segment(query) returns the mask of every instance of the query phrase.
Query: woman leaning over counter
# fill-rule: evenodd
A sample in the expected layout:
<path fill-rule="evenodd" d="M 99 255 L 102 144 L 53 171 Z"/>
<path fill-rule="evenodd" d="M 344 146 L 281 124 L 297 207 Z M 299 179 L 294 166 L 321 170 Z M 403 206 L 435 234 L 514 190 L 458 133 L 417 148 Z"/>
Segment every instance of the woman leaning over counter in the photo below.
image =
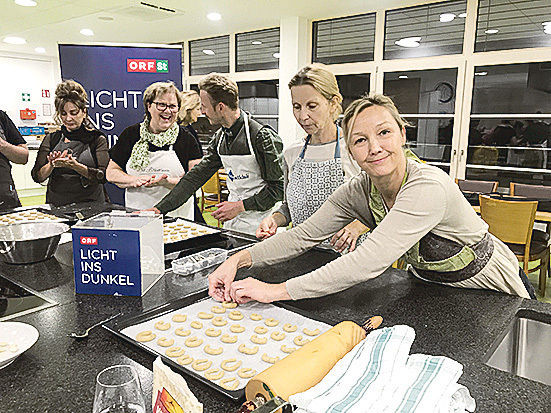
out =
<path fill-rule="evenodd" d="M 526 298 L 535 298 L 534 291 L 518 264 L 516 257 L 506 245 L 488 232 L 488 226 L 476 213 L 447 174 L 438 168 L 406 157 L 404 146 L 406 141 L 404 123 L 390 97 L 374 94 L 354 101 L 346 110 L 343 121 L 344 132 L 349 150 L 362 169 L 361 173 L 335 191 L 316 213 L 299 226 L 270 238 L 232 256 L 209 276 L 209 294 L 219 300 L 234 300 L 241 303 L 253 300 L 264 302 L 289 299 L 294 300 L 321 296 L 340 291 L 381 274 L 395 261 L 403 256 L 417 277 L 427 281 L 445 284 L 453 287 L 491 289 Z M 369 227 L 374 228 L 367 238 L 355 251 L 338 258 L 319 269 L 279 284 L 270 284 L 251 278 L 233 282 L 237 269 L 243 267 L 277 264 L 305 252 L 354 219 L 358 219 Z"/>
<path fill-rule="evenodd" d="M 143 122 L 127 127 L 121 134 L 117 142 L 110 150 L 111 159 L 107 169 L 107 179 L 121 188 L 125 188 L 125 201 L 127 207 L 138 209 L 151 208 L 167 194 L 177 184 L 181 177 L 200 161 L 202 157 L 201 147 L 192 135 L 183 127 L 176 123 L 181 105 L 181 94 L 172 82 L 156 82 L 147 87 L 143 95 L 145 118 Z M 171 213 L 171 215 L 194 220 L 194 203 L 193 198 Z"/>
<path fill-rule="evenodd" d="M 46 136 L 40 145 L 34 167 L 31 172 L 33 180 L 39 183 L 43 182 L 48 178 L 46 197 L 46 202 L 56 205 L 63 205 L 76 202 L 99 201 L 105 201 L 104 191 L 105 171 L 109 160 L 107 140 L 101 132 L 94 128 L 88 117 L 87 110 L 88 100 L 87 95 L 82 85 L 72 80 L 66 80 L 58 85 L 55 92 L 55 120 L 62 125 L 60 130 Z"/>
<path fill-rule="evenodd" d="M 278 227 L 285 227 L 292 222 L 295 226 L 303 222 L 315 212 L 338 187 L 360 172 L 359 166 L 352 158 L 342 137 L 342 131 L 335 123 L 342 110 L 341 104 L 342 99 L 335 76 L 323 64 L 311 64 L 301 69 L 289 82 L 295 119 L 307 134 L 303 142 L 291 146 L 284 151 L 284 200 L 280 208 L 262 221 L 256 232 L 258 238 L 265 239 L 275 234 Z M 358 238 L 368 229 L 361 222 L 355 220 L 334 234 L 330 240 L 323 241 L 322 246 L 332 246 L 341 253 L 347 248 L 354 251 Z"/>

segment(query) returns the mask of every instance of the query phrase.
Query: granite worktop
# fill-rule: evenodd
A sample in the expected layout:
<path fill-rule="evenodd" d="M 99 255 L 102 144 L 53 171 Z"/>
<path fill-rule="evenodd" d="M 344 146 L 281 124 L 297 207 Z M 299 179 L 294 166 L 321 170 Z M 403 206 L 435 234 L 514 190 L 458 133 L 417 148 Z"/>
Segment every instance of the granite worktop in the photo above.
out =
<path fill-rule="evenodd" d="M 80 330 L 117 312 L 132 313 L 151 308 L 207 287 L 206 275 L 187 277 L 166 275 L 142 297 L 126 297 L 75 295 L 71 256 L 71 243 L 60 246 L 54 258 L 38 264 L 19 266 L 0 264 L 0 275 L 36 290 L 59 305 L 14 319 L 31 324 L 39 330 L 40 338 L 33 347 L 0 372 L 0 412 L 91 412 L 96 374 L 106 367 L 115 364 L 129 364 L 137 367 L 150 409 L 153 357 L 101 328 L 93 330 L 88 339 L 77 341 L 66 336 L 69 332 Z M 509 324 L 518 310 L 524 308 L 539 312 L 543 320 L 551 320 L 551 305 L 489 291 L 457 289 L 421 282 L 402 270 L 389 269 L 381 276 L 345 291 L 321 298 L 297 301 L 293 305 L 335 324 L 343 320 L 363 321 L 371 315 L 382 315 L 385 326 L 407 324 L 417 331 L 411 352 L 450 356 L 464 365 L 464 372 L 459 382 L 467 386 L 476 400 L 478 412 L 551 412 L 551 387 L 492 368 L 484 364 L 484 356 L 494 341 Z M 313 250 L 286 263 L 257 272 L 243 270 L 238 276 L 254 275 L 264 280 L 279 281 L 314 269 L 336 257 L 330 252 Z M 204 406 L 206 412 L 231 412 L 240 406 L 192 378 L 186 378 L 191 389 Z"/>

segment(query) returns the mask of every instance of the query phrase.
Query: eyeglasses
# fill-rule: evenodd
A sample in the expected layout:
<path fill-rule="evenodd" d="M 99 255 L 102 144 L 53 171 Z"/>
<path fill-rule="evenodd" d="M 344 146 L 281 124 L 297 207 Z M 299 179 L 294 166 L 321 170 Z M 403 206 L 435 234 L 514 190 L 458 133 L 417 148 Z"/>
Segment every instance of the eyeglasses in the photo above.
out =
<path fill-rule="evenodd" d="M 153 102 L 156 106 L 157 109 L 162 112 L 163 111 L 164 111 L 168 108 L 170 111 L 175 112 L 179 110 L 179 106 L 177 105 L 171 104 L 167 104 L 163 102 Z"/>

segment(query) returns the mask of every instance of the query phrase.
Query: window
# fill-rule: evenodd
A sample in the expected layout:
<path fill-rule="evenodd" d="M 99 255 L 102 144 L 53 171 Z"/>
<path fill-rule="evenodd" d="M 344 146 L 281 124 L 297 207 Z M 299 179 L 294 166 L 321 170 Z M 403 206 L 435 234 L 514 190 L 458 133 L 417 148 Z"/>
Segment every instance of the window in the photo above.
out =
<path fill-rule="evenodd" d="M 251 114 L 258 121 L 263 124 L 271 125 L 277 132 L 278 128 L 278 107 L 279 103 L 278 96 L 278 91 L 279 85 L 277 80 L 265 80 L 261 81 L 256 81 L 238 82 L 240 106 L 241 109 Z"/>
<path fill-rule="evenodd" d="M 364 94 L 369 93 L 370 81 L 370 73 L 364 74 L 337 75 L 336 76 L 340 92 L 343 97 L 342 108 L 343 106 L 343 111 L 355 100 L 359 98 Z"/>
<path fill-rule="evenodd" d="M 399 111 L 411 126 L 406 128 L 407 141 L 410 147 L 420 158 L 436 165 L 448 171 L 449 167 L 454 119 L 455 101 L 457 78 L 457 69 L 445 69 L 384 73 L 384 94 L 392 98 Z"/>
<path fill-rule="evenodd" d="M 476 52 L 521 48 L 546 47 L 551 46 L 551 3 L 546 0 L 479 0 L 475 48 Z"/>
<path fill-rule="evenodd" d="M 229 36 L 220 36 L 211 38 L 189 41 L 190 68 L 190 75 L 202 75 L 214 72 L 229 73 Z"/>
<path fill-rule="evenodd" d="M 361 15 L 313 22 L 313 52 L 312 61 L 327 64 L 345 63 L 367 61 L 373 60 L 374 53 L 375 23 L 375 13 Z"/>
<path fill-rule="evenodd" d="M 467 177 L 474 179 L 498 180 L 501 186 L 507 187 L 510 181 L 540 184 L 551 184 L 551 175 L 548 170 L 551 165 L 549 157 L 551 134 L 551 62 L 542 62 L 475 67 L 475 72 L 467 160 Z"/>
<path fill-rule="evenodd" d="M 386 13 L 384 53 L 384 59 L 394 59 L 420 57 L 462 53 L 466 11 L 466 0 L 458 0 L 388 11 Z"/>
<path fill-rule="evenodd" d="M 248 71 L 270 69 L 277 69 L 279 66 L 280 28 L 274 28 L 272 29 L 236 34 L 236 71 Z"/>

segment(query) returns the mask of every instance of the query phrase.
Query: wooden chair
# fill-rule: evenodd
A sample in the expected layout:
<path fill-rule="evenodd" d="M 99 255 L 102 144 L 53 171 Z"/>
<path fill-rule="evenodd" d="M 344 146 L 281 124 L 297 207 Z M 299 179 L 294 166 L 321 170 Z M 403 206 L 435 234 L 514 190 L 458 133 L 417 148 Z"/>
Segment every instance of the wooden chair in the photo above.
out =
<path fill-rule="evenodd" d="M 481 193 L 487 193 L 496 192 L 498 187 L 498 181 L 485 181 L 473 180 L 455 179 L 456 184 L 459 186 L 460 190 L 464 192 Z"/>
<path fill-rule="evenodd" d="M 532 239 L 532 231 L 534 223 L 537 206 L 537 201 L 510 201 L 495 199 L 485 195 L 479 195 L 481 218 L 489 225 L 489 232 L 508 245 L 508 246 L 522 263 L 525 273 L 533 272 L 539 269 L 539 290 L 542 297 L 545 296 L 546 277 L 550 256 L 549 249 L 547 243 L 542 243 Z M 528 263 L 537 260 L 541 261 L 538 266 L 529 271 Z"/>
<path fill-rule="evenodd" d="M 511 196 L 517 196 L 535 199 L 546 200 L 551 200 L 551 186 L 535 185 L 523 184 L 511 182 L 509 190 Z M 543 231 L 536 229 L 533 230 L 532 239 L 537 241 L 549 243 L 551 236 L 551 229 L 550 224 L 547 224 L 547 231 Z M 551 275 L 549 269 L 547 275 Z"/>
<path fill-rule="evenodd" d="M 200 209 L 203 214 L 206 205 L 207 207 L 221 203 L 221 192 L 219 176 L 218 170 L 201 188 L 201 204 Z M 217 222 L 217 226 L 219 227 L 222 225 L 218 219 Z"/>

